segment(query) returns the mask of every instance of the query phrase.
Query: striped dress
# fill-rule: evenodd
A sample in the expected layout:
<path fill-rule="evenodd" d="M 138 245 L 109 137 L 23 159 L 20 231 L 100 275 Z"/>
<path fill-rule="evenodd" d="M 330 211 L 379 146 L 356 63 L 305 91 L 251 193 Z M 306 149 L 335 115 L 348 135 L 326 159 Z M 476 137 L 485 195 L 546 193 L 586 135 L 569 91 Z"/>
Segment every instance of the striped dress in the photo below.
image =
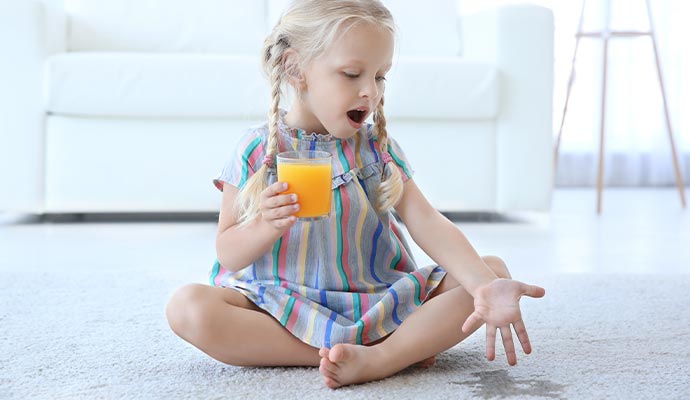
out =
<path fill-rule="evenodd" d="M 356 135 L 346 140 L 289 128 L 281 123 L 279 151 L 307 149 L 329 151 L 333 157 L 333 201 L 329 218 L 316 221 L 298 221 L 273 245 L 272 249 L 246 268 L 233 273 L 216 261 L 210 273 L 210 285 L 233 288 L 274 317 L 295 336 L 311 346 L 329 348 L 338 343 L 366 344 L 389 335 L 413 312 L 418 308 L 438 285 L 446 272 L 439 266 L 418 268 L 399 226 L 391 212 L 377 213 L 375 206 L 383 167 L 377 142 L 372 136 L 372 125 L 364 125 Z M 248 179 L 261 165 L 267 143 L 268 127 L 264 124 L 249 129 L 243 136 L 234 153 L 213 182 L 222 191 L 223 181 L 241 189 Z M 389 152 L 405 180 L 411 179 L 412 172 L 404 154 L 395 141 L 390 139 Z M 269 184 L 276 181 L 276 174 L 273 168 L 269 173 Z"/>

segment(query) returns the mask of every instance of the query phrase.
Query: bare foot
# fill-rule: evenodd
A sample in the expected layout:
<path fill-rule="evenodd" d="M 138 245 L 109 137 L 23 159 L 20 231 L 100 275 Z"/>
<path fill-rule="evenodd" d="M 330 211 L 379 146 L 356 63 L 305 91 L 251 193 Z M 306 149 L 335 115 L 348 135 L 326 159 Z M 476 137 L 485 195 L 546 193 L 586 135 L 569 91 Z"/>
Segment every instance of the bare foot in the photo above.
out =
<path fill-rule="evenodd" d="M 431 367 L 435 364 L 436 358 L 436 356 L 433 356 L 414 364 L 414 366 L 418 368 L 427 369 Z"/>
<path fill-rule="evenodd" d="M 347 344 L 337 344 L 331 349 L 321 348 L 318 355 L 322 356 L 319 369 L 324 378 L 325 384 L 329 387 L 333 389 L 355 383 L 362 383 L 382 379 L 393 374 L 398 371 L 390 369 L 390 363 L 386 364 L 384 356 L 376 347 L 371 347 Z"/>

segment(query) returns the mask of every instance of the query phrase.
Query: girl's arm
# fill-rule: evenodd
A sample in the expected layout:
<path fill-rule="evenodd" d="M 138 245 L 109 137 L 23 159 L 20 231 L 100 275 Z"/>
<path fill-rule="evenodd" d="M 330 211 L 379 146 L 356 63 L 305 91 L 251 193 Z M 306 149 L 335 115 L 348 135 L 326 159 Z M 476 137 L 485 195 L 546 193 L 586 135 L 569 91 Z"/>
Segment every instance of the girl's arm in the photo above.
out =
<path fill-rule="evenodd" d="M 216 246 L 217 258 L 223 267 L 233 272 L 238 271 L 250 265 L 262 255 L 269 251 L 273 245 L 294 223 L 297 219 L 293 215 L 297 210 L 296 197 L 292 195 L 283 195 L 279 193 L 287 189 L 282 182 L 277 182 L 266 189 L 261 195 L 261 214 L 249 224 L 243 227 L 238 226 L 238 217 L 234 206 L 239 190 L 234 186 L 224 182 L 221 208 L 216 239 Z"/>
<path fill-rule="evenodd" d="M 395 208 L 405 224 L 413 240 L 419 245 L 421 249 L 448 272 L 474 297 L 477 289 L 498 278 L 493 272 L 483 261 L 461 231 L 455 225 L 439 212 L 429 203 L 416 185 L 413 179 L 409 179 L 404 185 L 403 197 Z"/>
<path fill-rule="evenodd" d="M 403 196 L 396 209 L 402 218 L 415 242 L 436 262 L 448 271 L 474 299 L 474 310 L 464 322 L 461 328 L 463 332 L 471 332 L 473 326 L 479 323 L 486 323 L 486 358 L 491 361 L 495 356 L 496 331 L 500 330 L 509 365 L 515 365 L 517 361 L 510 326 L 512 325 L 526 354 L 532 351 L 519 306 L 519 301 L 522 296 L 543 297 L 545 292 L 543 288 L 508 279 L 499 279 L 482 260 L 459 229 L 429 204 L 411 178 L 405 183 Z"/>

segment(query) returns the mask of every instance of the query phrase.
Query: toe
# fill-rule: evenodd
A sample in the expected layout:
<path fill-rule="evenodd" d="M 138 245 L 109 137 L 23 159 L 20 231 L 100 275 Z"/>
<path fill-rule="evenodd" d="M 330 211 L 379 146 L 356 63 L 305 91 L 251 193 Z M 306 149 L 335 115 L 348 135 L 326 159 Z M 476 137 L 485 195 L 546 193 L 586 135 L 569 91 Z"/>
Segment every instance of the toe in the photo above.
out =
<path fill-rule="evenodd" d="M 342 362 L 346 360 L 349 356 L 349 350 L 347 346 L 341 345 L 340 344 L 335 346 L 330 350 L 328 358 L 331 362 L 336 363 Z"/>
<path fill-rule="evenodd" d="M 337 373 L 339 369 L 337 365 L 333 363 L 326 358 L 322 358 L 320 364 L 320 370 L 323 372 L 327 372 L 331 374 L 335 374 Z"/>
<path fill-rule="evenodd" d="M 332 389 L 335 389 L 341 386 L 335 379 L 329 377 L 325 377 L 324 380 L 326 386 Z"/>
<path fill-rule="evenodd" d="M 334 374 L 332 373 L 322 365 L 319 367 L 319 371 L 324 378 L 325 379 L 330 379 L 334 378 Z"/>
<path fill-rule="evenodd" d="M 436 359 L 435 357 L 430 357 L 415 364 L 417 367 L 422 368 L 428 368 L 432 367 L 435 363 Z"/>
<path fill-rule="evenodd" d="M 320 357 L 323 357 L 328 358 L 329 354 L 329 349 L 324 347 L 320 349 L 318 354 L 319 354 Z"/>

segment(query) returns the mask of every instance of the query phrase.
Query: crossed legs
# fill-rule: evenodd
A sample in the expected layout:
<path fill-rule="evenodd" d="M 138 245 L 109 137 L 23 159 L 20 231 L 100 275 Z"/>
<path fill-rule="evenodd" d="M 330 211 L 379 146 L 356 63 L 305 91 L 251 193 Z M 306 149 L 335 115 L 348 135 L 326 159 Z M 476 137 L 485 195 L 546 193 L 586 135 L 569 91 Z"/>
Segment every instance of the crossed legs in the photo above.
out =
<path fill-rule="evenodd" d="M 384 341 L 372 347 L 343 344 L 335 345 L 331 350 L 323 348 L 318 353 L 322 356 L 320 370 L 328 387 L 335 388 L 354 383 L 361 383 L 385 378 L 394 374 L 409 366 L 432 357 L 452 347 L 470 335 L 482 325 L 477 325 L 468 333 L 462 332 L 461 327 L 468 316 L 474 311 L 473 298 L 453 277 L 447 275 L 432 295 L 420 308 L 405 319 L 398 329 Z M 510 275 L 503 261 L 499 257 L 488 256 L 482 258 L 499 277 L 510 279 Z"/>
<path fill-rule="evenodd" d="M 407 318 L 399 328 L 385 339 L 372 346 L 337 345 L 330 349 L 317 349 L 306 344 L 289 333 L 277 320 L 260 309 L 238 291 L 197 284 L 188 285 L 178 290 L 169 301 L 166 312 L 170 326 L 175 333 L 210 356 L 224 363 L 240 366 L 319 366 L 326 384 L 333 388 L 349 384 L 365 382 L 385 378 L 415 363 L 430 364 L 434 356 L 458 343 L 470 334 L 461 332 L 462 323 L 473 312 L 473 299 L 450 275 L 446 276 L 430 297 L 419 309 Z M 488 256 L 483 259 L 499 277 L 509 278 L 510 274 L 501 258 Z"/>
<path fill-rule="evenodd" d="M 260 309 L 243 295 L 235 290 L 198 284 L 191 284 L 181 288 L 174 293 L 167 306 L 166 313 L 171 328 L 179 336 L 218 361 L 238 366 L 318 366 L 320 358 L 318 354 L 318 349 L 310 346 L 295 337 L 274 318 Z"/>

